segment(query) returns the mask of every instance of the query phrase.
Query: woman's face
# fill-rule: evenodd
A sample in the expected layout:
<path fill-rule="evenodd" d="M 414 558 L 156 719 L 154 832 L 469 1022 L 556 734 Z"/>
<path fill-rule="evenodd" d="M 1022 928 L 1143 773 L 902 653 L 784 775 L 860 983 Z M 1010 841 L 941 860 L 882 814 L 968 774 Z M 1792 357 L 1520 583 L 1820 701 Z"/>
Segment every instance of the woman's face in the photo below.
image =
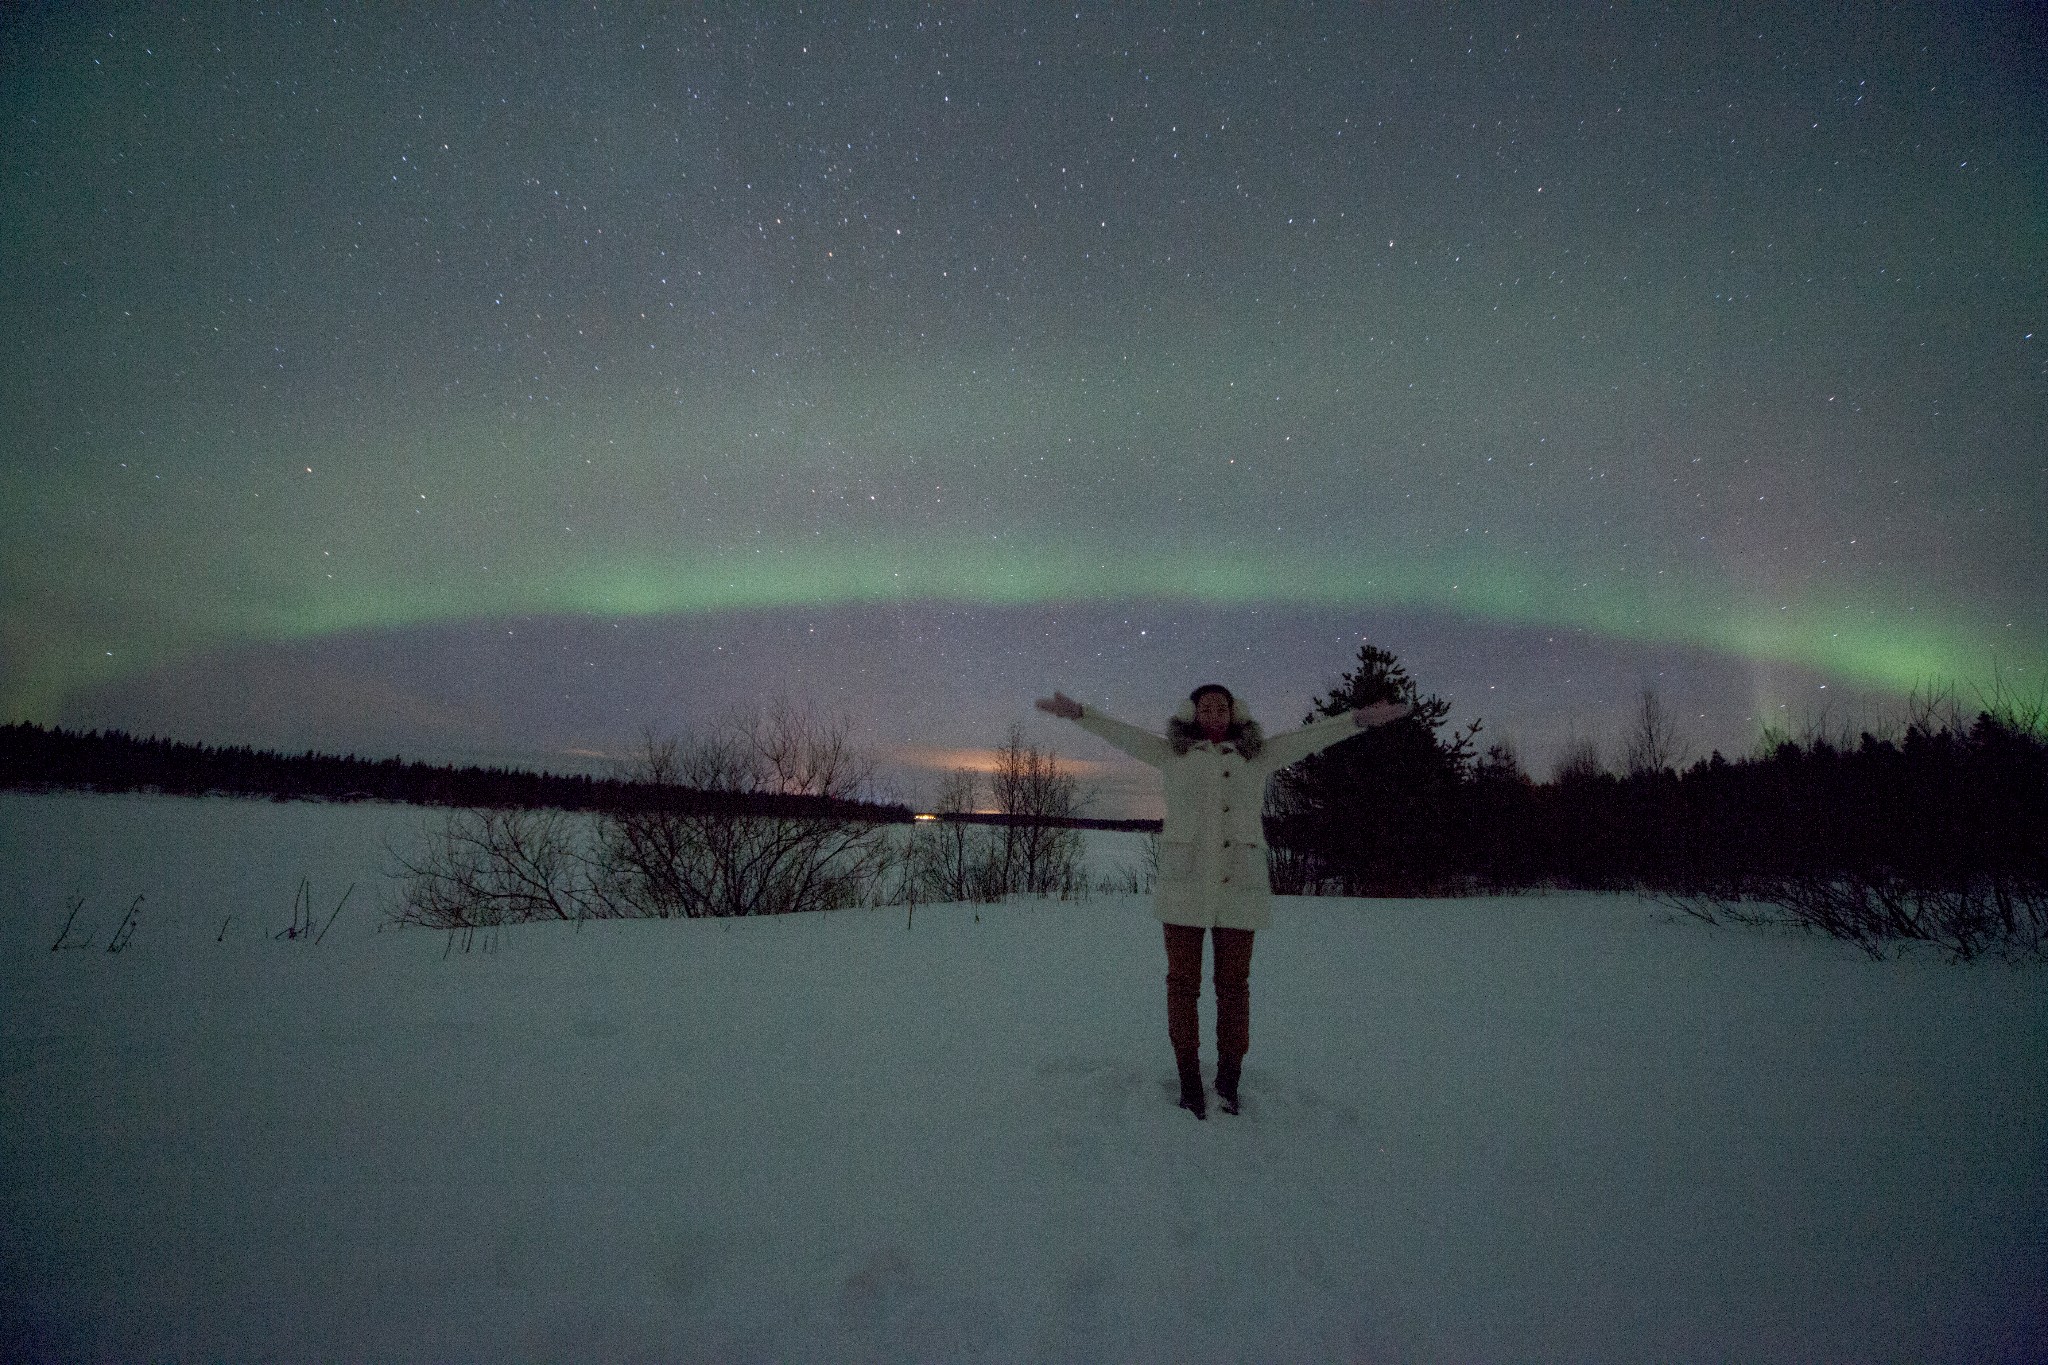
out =
<path fill-rule="evenodd" d="M 1219 742 L 1226 738 L 1230 729 L 1232 708 L 1230 700 L 1221 692 L 1206 692 L 1195 702 L 1195 719 L 1203 734 L 1204 739 L 1211 742 Z"/>

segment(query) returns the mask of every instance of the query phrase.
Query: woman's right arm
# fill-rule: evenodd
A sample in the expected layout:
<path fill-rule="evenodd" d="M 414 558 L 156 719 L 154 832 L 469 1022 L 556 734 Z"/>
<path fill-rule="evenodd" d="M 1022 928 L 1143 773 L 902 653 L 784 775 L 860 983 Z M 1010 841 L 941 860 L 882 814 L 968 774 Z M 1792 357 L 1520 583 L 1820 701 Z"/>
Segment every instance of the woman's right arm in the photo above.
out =
<path fill-rule="evenodd" d="M 1035 704 L 1039 709 L 1072 721 L 1132 757 L 1151 766 L 1161 767 L 1171 755 L 1171 748 L 1164 738 L 1086 707 L 1059 691 L 1051 698 L 1038 700 Z"/>

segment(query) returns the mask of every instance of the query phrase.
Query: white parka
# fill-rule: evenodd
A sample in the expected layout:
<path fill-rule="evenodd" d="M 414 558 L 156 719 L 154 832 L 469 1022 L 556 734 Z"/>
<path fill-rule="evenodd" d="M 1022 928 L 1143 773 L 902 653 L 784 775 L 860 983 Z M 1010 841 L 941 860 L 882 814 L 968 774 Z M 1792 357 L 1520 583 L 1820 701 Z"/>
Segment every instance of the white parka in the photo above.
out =
<path fill-rule="evenodd" d="M 1178 754 L 1168 739 L 1085 707 L 1076 723 L 1132 757 L 1162 772 L 1166 807 L 1159 847 L 1159 874 L 1154 900 L 1155 915 L 1164 923 L 1255 930 L 1269 927 L 1272 910 L 1262 818 L 1267 780 L 1277 771 L 1361 731 L 1350 711 L 1265 740 L 1250 758 L 1231 745 L 1197 741 Z"/>

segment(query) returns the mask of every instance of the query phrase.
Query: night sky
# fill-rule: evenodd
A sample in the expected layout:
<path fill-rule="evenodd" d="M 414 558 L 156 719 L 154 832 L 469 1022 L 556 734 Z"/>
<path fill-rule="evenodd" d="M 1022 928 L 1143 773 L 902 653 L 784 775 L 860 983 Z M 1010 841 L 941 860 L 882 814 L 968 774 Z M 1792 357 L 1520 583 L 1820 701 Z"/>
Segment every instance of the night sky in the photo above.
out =
<path fill-rule="evenodd" d="M 1637 691 L 1657 687 L 1695 754 L 1748 751 L 1763 724 L 1868 724 L 1918 685 L 2042 687 L 2048 654 L 2048 21 L 2036 7 L 1337 5 L 783 5 L 416 7 L 29 6 L 0 18 L 0 396 L 0 714 L 196 739 L 573 768 L 769 695 L 845 712 L 913 800 L 927 770 L 999 741 L 1012 721 L 1078 759 L 1108 752 L 1029 706 L 1055 687 L 1153 723 L 1197 681 L 1229 683 L 1276 729 L 1294 723 L 1370 638 L 1541 774 L 1570 736 L 1613 746 Z M 1102 813 L 1144 807 L 1142 789 L 1106 767 Z"/>

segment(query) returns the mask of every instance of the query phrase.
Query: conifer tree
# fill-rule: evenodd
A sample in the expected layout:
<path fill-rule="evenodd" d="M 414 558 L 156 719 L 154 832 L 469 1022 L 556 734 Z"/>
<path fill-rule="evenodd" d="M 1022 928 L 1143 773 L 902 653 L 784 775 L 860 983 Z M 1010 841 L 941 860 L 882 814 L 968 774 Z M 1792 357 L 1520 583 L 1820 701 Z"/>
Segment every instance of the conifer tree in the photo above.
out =
<path fill-rule="evenodd" d="M 1273 784 L 1267 812 L 1270 841 L 1306 864 L 1306 889 L 1322 888 L 1345 895 L 1410 893 L 1438 889 L 1461 876 L 1453 832 L 1459 816 L 1459 789 L 1472 758 L 1479 722 L 1441 738 L 1451 703 L 1434 694 L 1424 695 L 1394 653 L 1368 643 L 1361 645 L 1355 666 L 1328 695 L 1315 699 L 1309 721 L 1379 702 L 1405 702 L 1414 709 L 1401 720 L 1365 731 L 1283 771 Z"/>

